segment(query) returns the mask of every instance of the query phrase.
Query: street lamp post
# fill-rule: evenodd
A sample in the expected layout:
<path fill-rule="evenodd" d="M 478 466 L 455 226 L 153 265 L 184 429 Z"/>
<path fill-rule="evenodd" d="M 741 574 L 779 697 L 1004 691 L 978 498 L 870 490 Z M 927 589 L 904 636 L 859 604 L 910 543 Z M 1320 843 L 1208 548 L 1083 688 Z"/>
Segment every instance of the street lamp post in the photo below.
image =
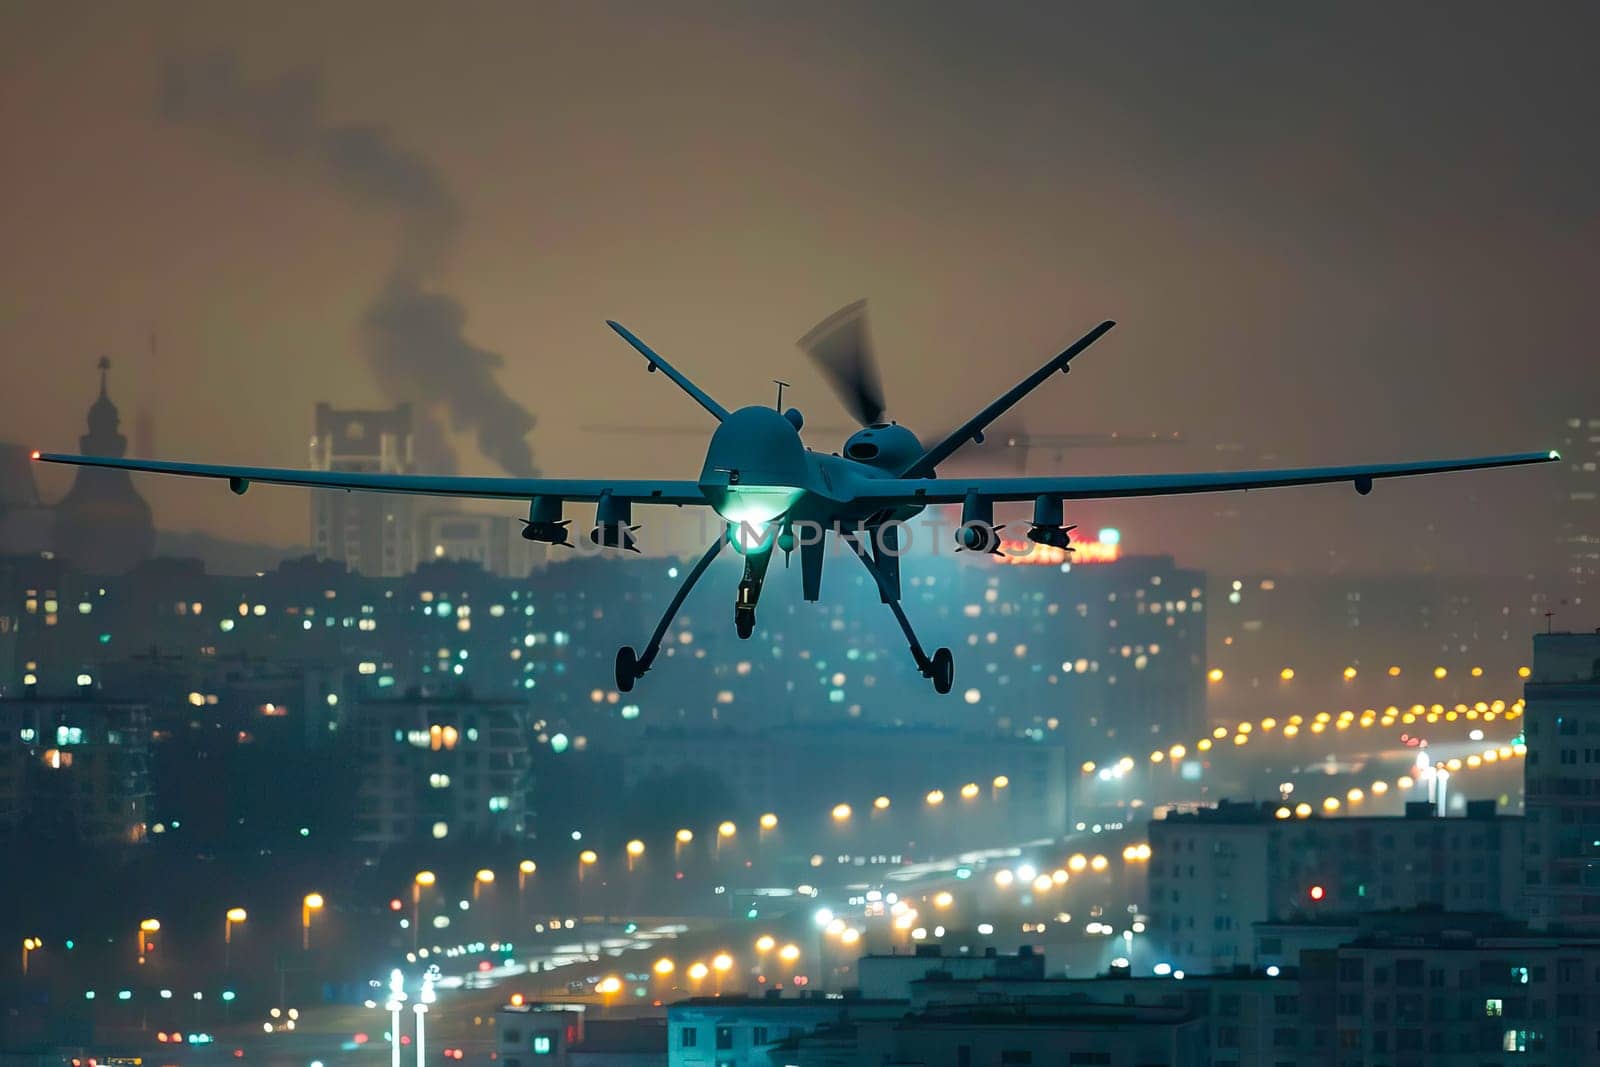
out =
<path fill-rule="evenodd" d="M 524 895 L 527 879 L 537 871 L 537 865 L 532 859 L 523 859 L 518 866 L 518 906 L 519 914 L 524 911 Z"/>
<path fill-rule="evenodd" d="M 627 860 L 627 868 L 630 873 L 634 870 L 634 862 L 645 853 L 645 846 L 642 840 L 634 839 L 627 842 L 625 849 Z"/>
<path fill-rule="evenodd" d="M 577 918 L 580 931 L 580 941 L 582 938 L 582 932 L 586 928 L 584 901 L 584 896 L 585 868 L 598 863 L 598 855 L 594 850 L 586 849 L 580 852 L 578 859 L 578 887 L 577 902 L 579 914 Z"/>
<path fill-rule="evenodd" d="M 228 910 L 225 915 L 225 937 L 224 968 L 225 972 L 229 970 L 231 965 L 231 930 L 235 924 L 245 922 L 248 916 L 246 910 L 240 907 L 235 907 Z"/>
<path fill-rule="evenodd" d="M 737 830 L 736 825 L 730 821 L 724 821 L 717 828 L 717 839 L 715 851 L 719 854 L 723 842 L 732 840 L 736 834 Z"/>
<path fill-rule="evenodd" d="M 682 849 L 693 841 L 694 837 L 693 831 L 687 828 L 680 828 L 675 832 L 674 855 L 674 859 L 676 863 L 681 857 Z"/>
<path fill-rule="evenodd" d="M 722 983 L 725 975 L 733 967 L 733 959 L 726 953 L 719 953 L 712 959 L 712 968 L 716 975 L 716 991 L 719 996 L 722 991 Z"/>
<path fill-rule="evenodd" d="M 148 935 L 159 931 L 161 927 L 159 920 L 154 918 L 148 918 L 140 922 L 138 930 L 138 964 L 143 966 L 146 962 L 146 958 L 149 946 Z"/>
<path fill-rule="evenodd" d="M 302 915 L 302 950 L 309 950 L 309 934 L 312 915 L 324 907 L 325 901 L 321 893 L 313 892 L 308 894 L 303 898 Z"/>
<path fill-rule="evenodd" d="M 399 969 L 393 969 L 390 976 L 390 997 L 386 1007 L 391 1011 L 391 1027 L 390 1031 L 391 1047 L 391 1067 L 400 1067 L 401 1043 L 400 1023 L 403 1002 L 406 998 L 403 975 Z"/>
<path fill-rule="evenodd" d="M 25 978 L 28 974 L 30 954 L 42 947 L 42 939 L 27 936 L 22 942 L 22 973 Z"/>
<path fill-rule="evenodd" d="M 412 915 L 411 922 L 413 933 L 413 949 L 417 948 L 420 943 L 420 897 L 422 889 L 433 886 L 436 882 L 436 875 L 430 870 L 421 870 L 414 875 L 412 890 Z"/>
<path fill-rule="evenodd" d="M 431 1004 L 436 1000 L 431 975 L 425 975 L 418 1003 L 413 1006 L 416 1017 L 416 1037 L 417 1067 L 425 1067 L 425 1018 Z"/>
<path fill-rule="evenodd" d="M 493 884 L 495 877 L 494 871 L 487 868 L 477 870 L 474 878 L 473 891 L 473 898 L 474 904 L 478 901 L 481 887 Z"/>

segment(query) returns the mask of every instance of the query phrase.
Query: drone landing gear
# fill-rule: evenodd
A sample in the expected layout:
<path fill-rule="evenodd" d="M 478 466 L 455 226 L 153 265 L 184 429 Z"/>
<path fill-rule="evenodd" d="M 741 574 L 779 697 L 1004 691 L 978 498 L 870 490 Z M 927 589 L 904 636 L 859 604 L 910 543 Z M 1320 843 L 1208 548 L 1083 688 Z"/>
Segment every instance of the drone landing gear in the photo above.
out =
<path fill-rule="evenodd" d="M 615 678 L 618 691 L 627 692 L 632 690 L 635 682 L 649 670 L 659 651 L 660 645 L 666 631 L 689 593 L 721 550 L 725 537 L 719 536 L 694 566 L 673 598 L 655 629 L 642 655 L 636 653 L 632 647 L 624 646 L 618 650 L 615 663 Z"/>
<path fill-rule="evenodd" d="M 744 573 L 738 588 L 735 607 L 735 626 L 738 637 L 742 640 L 749 639 L 753 634 L 756 618 L 756 609 L 760 596 L 766 572 L 772 555 L 770 544 L 764 551 L 750 551 L 746 556 Z"/>
<path fill-rule="evenodd" d="M 921 645 L 905 614 L 886 577 L 862 545 L 856 531 L 840 531 L 840 535 L 877 582 L 882 599 L 890 607 L 908 642 L 911 654 L 921 674 L 932 680 L 936 693 L 948 694 L 953 686 L 953 655 L 947 647 L 939 647 L 930 658 Z"/>

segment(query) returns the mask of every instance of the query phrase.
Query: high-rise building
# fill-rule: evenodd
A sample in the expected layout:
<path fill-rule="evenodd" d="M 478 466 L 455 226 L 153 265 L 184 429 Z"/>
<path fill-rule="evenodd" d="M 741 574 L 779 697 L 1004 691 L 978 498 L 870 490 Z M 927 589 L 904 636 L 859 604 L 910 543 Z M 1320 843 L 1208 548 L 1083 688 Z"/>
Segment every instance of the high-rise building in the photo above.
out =
<path fill-rule="evenodd" d="M 1552 633 L 1535 635 L 1532 674 L 1525 686 L 1525 737 L 1526 741 L 1525 802 L 1528 841 L 1524 872 L 1526 916 L 1537 926 L 1579 927 L 1600 931 L 1600 634 L 1596 633 Z"/>
<path fill-rule="evenodd" d="M 96 845 L 135 844 L 145 840 L 149 793 L 146 709 L 142 704 L 103 700 L 86 684 L 80 695 L 52 698 L 30 694 L 23 699 L 0 702 L 0 832 Z"/>
<path fill-rule="evenodd" d="M 364 701 L 354 708 L 346 722 L 355 732 L 354 771 L 360 776 L 356 830 L 357 840 L 380 846 L 420 840 L 510 842 L 532 837 L 530 748 L 532 741 L 523 704 L 500 701 L 410 696 L 401 699 Z"/>
<path fill-rule="evenodd" d="M 311 493 L 311 538 L 317 557 L 342 562 L 351 569 L 371 577 L 397 577 L 409 572 L 415 565 L 416 510 L 414 497 L 400 494 L 316 490 Z M 391 410 L 340 410 L 319 402 L 315 414 L 315 433 L 311 440 L 310 465 L 313 470 L 397 474 L 414 472 L 411 405 L 401 404 Z"/>
<path fill-rule="evenodd" d="M 1559 447 L 1566 472 L 1559 506 L 1560 537 L 1566 572 L 1576 587 L 1600 585 L 1600 418 L 1571 417 L 1566 420 Z"/>
<path fill-rule="evenodd" d="M 1408 803 L 1405 817 L 1294 817 L 1283 804 L 1228 804 L 1188 814 L 1173 814 L 1150 823 L 1149 908 L 1152 941 L 1174 967 L 1201 973 L 1253 962 L 1252 923 L 1308 915 L 1361 913 L 1433 905 L 1454 911 L 1505 912 L 1517 905 L 1524 821 L 1516 816 L 1497 816 L 1494 801 L 1468 802 L 1466 818 L 1437 818 L 1431 803 Z"/>
<path fill-rule="evenodd" d="M 442 560 L 477 563 L 492 574 L 507 578 L 525 578 L 532 568 L 545 560 L 544 546 L 522 538 L 520 521 L 514 516 L 452 511 L 429 512 L 421 518 L 419 560 Z"/>

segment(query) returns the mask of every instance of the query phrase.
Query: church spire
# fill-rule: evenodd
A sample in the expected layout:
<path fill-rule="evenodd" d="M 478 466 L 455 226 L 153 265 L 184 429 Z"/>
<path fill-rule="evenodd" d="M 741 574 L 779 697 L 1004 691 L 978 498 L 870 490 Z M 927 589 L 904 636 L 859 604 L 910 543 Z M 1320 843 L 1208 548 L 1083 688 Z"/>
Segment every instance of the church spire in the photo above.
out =
<path fill-rule="evenodd" d="M 108 392 L 108 372 L 112 363 L 107 356 L 102 355 L 96 365 L 100 375 L 100 389 L 99 396 L 89 409 L 87 420 L 88 433 L 80 439 L 81 450 L 86 454 L 119 457 L 125 454 L 127 440 L 119 431 L 120 415 Z"/>

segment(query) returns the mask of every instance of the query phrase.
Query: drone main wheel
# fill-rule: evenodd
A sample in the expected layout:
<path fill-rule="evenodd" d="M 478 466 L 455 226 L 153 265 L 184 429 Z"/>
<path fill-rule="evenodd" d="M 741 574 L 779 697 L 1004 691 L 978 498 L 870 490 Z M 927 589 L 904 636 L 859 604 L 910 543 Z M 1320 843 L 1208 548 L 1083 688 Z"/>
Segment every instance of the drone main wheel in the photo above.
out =
<path fill-rule="evenodd" d="M 736 609 L 735 620 L 737 636 L 742 640 L 748 639 L 752 636 L 755 624 L 755 614 L 753 610 Z"/>
<path fill-rule="evenodd" d="M 634 649 L 628 646 L 624 646 L 618 649 L 615 664 L 615 678 L 618 690 L 625 693 L 632 691 L 635 681 L 642 675 L 637 666 L 638 662 Z"/>
<path fill-rule="evenodd" d="M 930 673 L 936 692 L 940 694 L 948 694 L 953 686 L 953 655 L 948 647 L 940 647 L 934 653 L 930 662 Z"/>

